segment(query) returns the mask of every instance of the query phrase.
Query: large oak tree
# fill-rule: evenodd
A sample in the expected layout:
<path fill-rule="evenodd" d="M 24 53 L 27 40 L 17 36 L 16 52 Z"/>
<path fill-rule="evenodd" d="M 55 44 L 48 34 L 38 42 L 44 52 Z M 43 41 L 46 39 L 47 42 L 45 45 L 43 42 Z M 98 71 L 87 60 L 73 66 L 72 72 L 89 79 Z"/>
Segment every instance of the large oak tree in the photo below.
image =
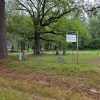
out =
<path fill-rule="evenodd" d="M 19 5 L 19 8 L 17 5 L 17 9 L 20 10 L 28 12 L 31 17 L 33 23 L 33 27 L 35 28 L 34 36 L 35 44 L 35 53 L 38 54 L 40 53 L 40 40 L 41 34 L 46 33 L 45 31 L 44 33 L 44 28 L 47 27 L 49 27 L 52 23 L 56 22 L 62 17 L 65 15 L 66 15 L 72 12 L 72 11 L 77 14 L 79 11 L 84 9 L 84 7 L 86 11 L 91 11 L 96 9 L 93 7 L 88 9 L 88 8 L 84 6 L 84 1 L 81 3 L 82 0 L 77 0 L 80 2 L 78 3 L 74 1 L 78 1 L 76 0 L 16 0 Z M 54 33 L 56 32 L 51 32 Z M 81 5 L 82 3 L 83 5 Z M 49 33 L 48 31 L 47 33 Z"/>
<path fill-rule="evenodd" d="M 53 23 L 58 21 L 58 19 L 60 19 L 64 15 L 68 13 L 69 13 L 75 9 L 76 8 L 72 6 L 72 2 L 71 1 L 73 0 L 66 0 L 68 1 L 62 0 L 16 0 L 19 5 L 20 5 L 18 9 L 20 10 L 27 11 L 31 17 L 32 18 L 33 26 L 35 29 L 34 35 L 35 45 L 35 54 L 39 54 L 40 52 L 40 40 L 41 34 L 46 33 L 45 31 L 44 33 L 44 28 L 48 26 L 48 27 Z M 48 31 L 47 33 L 49 33 Z"/>

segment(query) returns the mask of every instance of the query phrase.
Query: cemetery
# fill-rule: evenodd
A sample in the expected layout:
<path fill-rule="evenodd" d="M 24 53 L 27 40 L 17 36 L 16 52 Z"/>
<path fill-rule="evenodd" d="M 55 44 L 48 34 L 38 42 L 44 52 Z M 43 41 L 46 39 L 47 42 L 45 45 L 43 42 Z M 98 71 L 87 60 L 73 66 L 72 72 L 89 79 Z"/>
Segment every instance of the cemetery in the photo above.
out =
<path fill-rule="evenodd" d="M 100 1 L 98 0 L 0 0 L 0 100 L 100 100 Z"/>

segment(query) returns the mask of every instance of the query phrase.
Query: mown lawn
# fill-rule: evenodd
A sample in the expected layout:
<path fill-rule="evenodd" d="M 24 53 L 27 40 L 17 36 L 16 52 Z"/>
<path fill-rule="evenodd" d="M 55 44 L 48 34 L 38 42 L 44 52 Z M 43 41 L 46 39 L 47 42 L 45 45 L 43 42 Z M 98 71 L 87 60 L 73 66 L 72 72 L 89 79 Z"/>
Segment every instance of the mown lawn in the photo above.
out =
<path fill-rule="evenodd" d="M 10 53 L 8 58 L 4 59 L 0 59 L 0 85 L 0 100 L 48 100 L 56 99 L 59 100 L 98 100 L 100 99 L 99 94 L 100 96 L 100 52 L 98 51 L 80 51 L 79 54 L 79 62 L 77 65 L 76 60 L 76 53 L 74 50 L 73 64 L 72 61 L 72 56 L 70 51 L 68 51 L 66 55 L 66 56 L 61 55 L 61 54 L 58 56 L 54 55 L 54 52 L 50 52 L 43 55 L 37 56 L 32 56 L 30 52 L 29 54 L 26 61 L 19 61 L 18 58 L 19 53 Z M 63 58 L 63 62 L 58 61 L 58 57 Z"/>

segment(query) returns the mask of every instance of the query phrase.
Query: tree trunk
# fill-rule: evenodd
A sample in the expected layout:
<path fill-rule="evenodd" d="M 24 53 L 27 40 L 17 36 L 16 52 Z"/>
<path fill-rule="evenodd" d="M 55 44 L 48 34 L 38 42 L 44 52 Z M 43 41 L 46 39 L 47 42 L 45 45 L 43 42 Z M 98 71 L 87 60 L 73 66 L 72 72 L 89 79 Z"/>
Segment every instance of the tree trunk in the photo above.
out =
<path fill-rule="evenodd" d="M 23 52 L 23 50 L 27 49 L 25 47 L 25 43 L 23 42 L 21 42 L 21 52 Z"/>
<path fill-rule="evenodd" d="M 0 0 L 0 58 L 3 58 L 7 56 L 7 52 L 6 41 L 5 28 L 5 0 Z"/>
<path fill-rule="evenodd" d="M 56 51 L 56 55 L 59 55 L 59 49 L 57 47 Z"/>
<path fill-rule="evenodd" d="M 26 51 L 25 42 L 23 41 L 22 40 L 20 44 L 21 48 L 20 46 L 21 52 L 19 59 L 20 60 L 26 60 Z"/>
<path fill-rule="evenodd" d="M 66 55 L 66 50 L 63 50 L 63 55 Z"/>
<path fill-rule="evenodd" d="M 40 33 L 35 32 L 35 36 L 34 40 L 35 38 L 35 43 L 34 54 L 38 55 L 39 53 L 40 55 Z"/>
<path fill-rule="evenodd" d="M 11 48 L 11 52 L 14 52 L 14 45 L 12 45 Z"/>
<path fill-rule="evenodd" d="M 28 53 L 29 52 L 30 46 L 28 43 L 27 48 Z"/>

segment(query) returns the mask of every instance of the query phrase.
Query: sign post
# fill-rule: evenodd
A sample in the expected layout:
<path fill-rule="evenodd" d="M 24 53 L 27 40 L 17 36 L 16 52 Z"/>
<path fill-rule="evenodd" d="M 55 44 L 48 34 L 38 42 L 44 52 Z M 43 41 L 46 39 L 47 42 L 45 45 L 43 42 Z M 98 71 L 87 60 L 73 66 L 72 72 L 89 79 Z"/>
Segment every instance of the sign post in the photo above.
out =
<path fill-rule="evenodd" d="M 66 42 L 73 42 L 77 43 L 77 64 L 78 62 L 78 44 L 79 46 L 78 41 L 78 32 L 77 30 L 77 35 L 72 34 L 74 35 L 66 35 Z M 72 63 L 73 61 L 73 50 L 72 52 Z"/>
<path fill-rule="evenodd" d="M 78 63 L 78 50 L 79 52 L 78 45 L 79 47 L 78 38 L 78 30 L 77 33 L 77 65 Z"/>

